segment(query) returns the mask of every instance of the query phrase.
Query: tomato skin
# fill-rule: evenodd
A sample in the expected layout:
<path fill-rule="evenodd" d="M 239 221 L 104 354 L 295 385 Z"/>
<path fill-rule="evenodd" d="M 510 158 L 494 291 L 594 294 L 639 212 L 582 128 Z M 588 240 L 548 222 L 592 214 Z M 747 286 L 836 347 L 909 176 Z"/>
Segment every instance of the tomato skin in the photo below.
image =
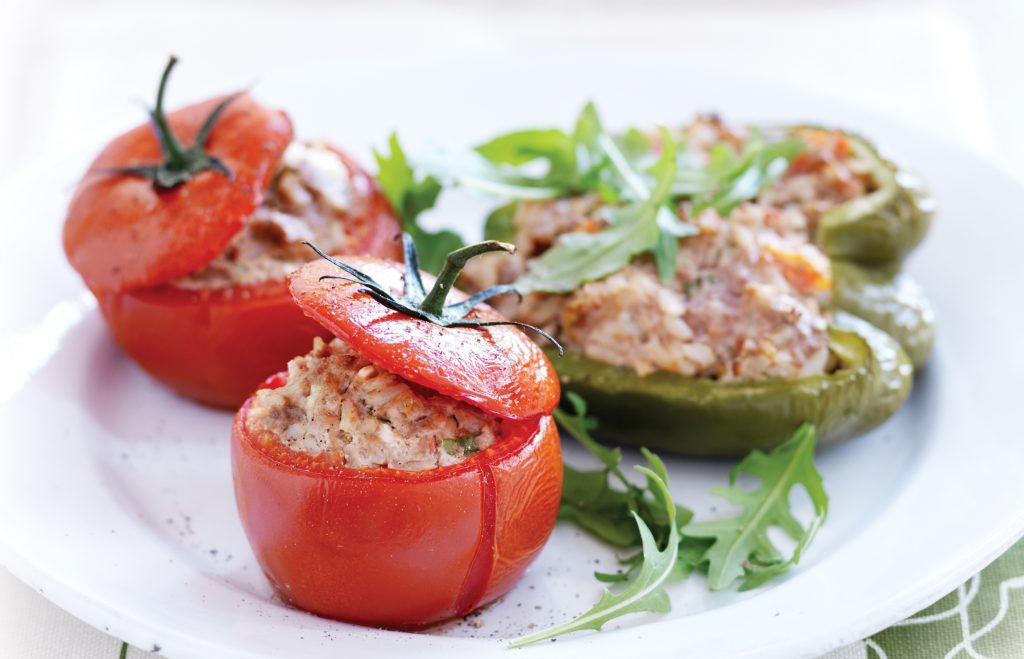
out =
<path fill-rule="evenodd" d="M 156 285 L 200 269 L 221 253 L 255 209 L 260 205 L 278 162 L 294 134 L 287 114 L 262 106 L 244 93 L 229 103 L 215 124 L 206 146 L 207 153 L 219 158 L 232 172 L 232 178 L 211 170 L 203 171 L 182 185 L 169 190 L 157 190 L 147 178 L 110 171 L 118 167 L 151 164 L 162 160 L 159 145 L 151 124 L 142 124 L 113 139 L 91 164 L 71 199 L 63 231 L 64 248 L 69 260 L 91 290 L 120 291 Z M 223 96 L 194 104 L 168 114 L 169 125 L 182 143 L 190 146 L 204 121 Z"/>
<path fill-rule="evenodd" d="M 188 291 L 165 285 L 135 291 L 96 293 L 100 308 L 115 340 L 125 352 L 153 377 L 183 395 L 213 406 L 236 409 L 270 373 L 274 372 L 290 359 L 309 350 L 315 336 L 328 338 L 330 333 L 304 316 L 291 299 L 283 282 L 272 282 L 264 286 L 226 289 L 206 292 Z"/>
<path fill-rule="evenodd" d="M 290 276 L 289 287 L 297 303 L 304 311 L 370 361 L 389 372 L 443 394 L 466 402 L 497 416 L 514 419 L 524 419 L 551 412 L 560 400 L 560 387 L 557 374 L 542 350 L 518 328 L 506 326 L 476 327 L 445 327 L 388 309 L 362 291 L 360 284 L 337 276 L 348 276 L 332 263 L 321 260 L 308 263 Z M 404 286 L 403 265 L 377 258 L 352 256 L 341 259 L 394 292 L 401 292 Z M 506 320 L 487 304 L 478 304 L 469 315 L 470 319 L 486 321 Z M 448 302 L 462 301 L 467 296 L 453 288 Z M 423 274 L 425 286 L 430 287 L 435 278 Z"/>
<path fill-rule="evenodd" d="M 552 418 L 546 415 L 524 421 L 504 421 L 502 441 L 458 464 L 426 471 L 332 468 L 281 446 L 275 438 L 256 438 L 245 425 L 251 398 L 236 415 L 231 444 L 235 494 L 243 526 L 261 567 L 279 594 L 294 606 L 322 616 L 361 624 L 413 630 L 467 613 L 507 592 L 540 551 L 555 525 L 561 491 L 562 469 L 558 435 Z M 287 375 L 280 372 L 267 386 L 281 386 Z"/>
<path fill-rule="evenodd" d="M 277 372 L 286 361 L 309 350 L 315 337 L 331 338 L 331 333 L 299 311 L 283 281 L 200 291 L 180 289 L 169 283 L 126 290 L 92 289 L 117 344 L 149 374 L 185 396 L 213 406 L 235 409 L 271 374 Z M 395 259 L 400 256 L 399 224 L 379 187 L 367 171 L 341 149 L 330 148 L 350 171 L 355 186 L 368 191 L 366 213 L 346 219 L 346 225 L 359 243 L 359 252 Z"/>

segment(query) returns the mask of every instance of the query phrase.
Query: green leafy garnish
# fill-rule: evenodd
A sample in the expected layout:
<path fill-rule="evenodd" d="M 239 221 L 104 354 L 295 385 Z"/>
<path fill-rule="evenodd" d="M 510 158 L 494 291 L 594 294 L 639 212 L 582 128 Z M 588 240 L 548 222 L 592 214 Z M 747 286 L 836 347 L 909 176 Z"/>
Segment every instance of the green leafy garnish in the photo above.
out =
<path fill-rule="evenodd" d="M 453 456 L 464 455 L 468 456 L 474 454 L 480 450 L 476 443 L 477 434 L 471 434 L 453 438 L 447 438 L 442 441 L 442 449 L 449 455 Z"/>
<path fill-rule="evenodd" d="M 663 507 L 670 533 L 661 550 L 647 525 L 638 513 L 632 512 L 640 537 L 642 561 L 636 575 L 623 590 L 613 593 L 606 589 L 598 603 L 590 610 L 572 620 L 511 641 L 508 647 L 516 648 L 582 630 L 600 630 L 606 623 L 629 613 L 650 612 L 664 613 L 671 610 L 671 601 L 661 585 L 675 573 L 679 547 L 679 533 L 675 518 L 676 508 L 662 476 L 647 467 L 637 466 L 637 470 L 645 475 L 650 486 Z"/>
<path fill-rule="evenodd" d="M 742 578 L 741 591 L 757 587 L 796 564 L 827 515 L 828 499 L 813 461 L 815 438 L 813 426 L 804 424 L 788 441 L 767 454 L 756 450 L 730 471 L 730 486 L 714 488 L 711 492 L 743 507 L 742 514 L 725 520 L 691 523 L 692 513 L 673 502 L 667 488 L 667 471 L 659 456 L 641 448 L 648 466 L 636 468 L 647 476 L 643 487 L 627 479 L 621 468 L 622 451 L 598 444 L 590 434 L 597 422 L 586 416 L 586 403 L 574 392 L 564 393 L 572 412 L 557 408 L 553 413 L 561 429 L 571 435 L 603 464 L 602 470 L 582 471 L 565 465 L 559 520 L 570 521 L 595 536 L 619 548 L 640 547 L 640 552 L 619 559 L 624 568 L 616 573 L 595 573 L 595 578 L 606 583 L 629 582 L 617 595 L 606 590 L 595 608 L 569 622 L 513 641 L 512 648 L 585 629 L 596 629 L 617 616 L 640 611 L 668 611 L 671 605 L 661 587 L 667 579 L 684 579 L 696 569 L 707 573 L 711 589 L 719 590 Z M 806 528 L 792 515 L 788 497 L 797 484 L 808 490 L 816 515 Z M 786 559 L 766 534 L 769 528 L 777 526 L 797 542 L 794 552 Z M 761 478 L 761 486 L 753 492 L 735 486 L 740 472 Z"/>
<path fill-rule="evenodd" d="M 561 235 L 557 243 L 537 258 L 529 262 L 527 272 L 515 284 L 517 290 L 523 293 L 537 291 L 560 293 L 575 290 L 584 282 L 603 278 L 623 268 L 637 255 L 650 250 L 658 245 L 662 230 L 659 221 L 660 211 L 667 200 L 671 184 L 675 176 L 676 159 L 673 140 L 668 139 L 652 172 L 655 177 L 654 186 L 649 190 L 636 172 L 623 161 L 618 162 L 615 169 L 641 199 L 621 207 L 609 208 L 607 213 L 608 227 L 596 233 L 573 232 Z M 611 151 L 615 160 L 621 155 L 610 140 L 600 140 L 607 153 Z"/>
<path fill-rule="evenodd" d="M 214 125 L 226 106 L 237 98 L 238 94 L 228 96 L 215 106 L 200 128 L 191 146 L 185 148 L 171 129 L 163 108 L 166 86 L 172 71 L 178 60 L 171 55 L 160 79 L 155 106 L 148 110 L 154 132 L 158 139 L 163 159 L 160 163 L 112 168 L 111 171 L 150 179 L 157 190 L 168 190 L 177 187 L 207 169 L 215 171 L 231 179 L 233 174 L 219 159 L 205 152 L 205 146 Z"/>
<path fill-rule="evenodd" d="M 684 538 L 692 538 L 711 543 L 699 558 L 698 564 L 706 565 L 710 587 L 715 591 L 725 588 L 742 578 L 741 591 L 754 588 L 797 563 L 828 514 L 828 497 L 823 487 L 822 479 L 814 464 L 815 432 L 813 426 L 805 423 L 787 442 L 766 454 L 755 450 L 731 470 L 728 487 L 716 487 L 713 493 L 743 508 L 742 514 L 732 518 L 687 524 L 682 530 Z M 808 493 L 814 508 L 814 517 L 806 528 L 793 516 L 790 505 L 790 493 L 799 484 Z M 798 543 L 790 558 L 785 558 L 768 536 L 768 529 L 778 527 Z M 735 486 L 739 473 L 746 473 L 761 479 L 760 487 L 752 492 Z"/>
<path fill-rule="evenodd" d="M 420 226 L 417 221 L 420 214 L 434 207 L 442 189 L 441 183 L 432 175 L 417 179 L 396 134 L 392 133 L 389 139 L 389 154 L 385 155 L 375 150 L 374 155 L 378 165 L 377 179 L 387 199 L 399 217 L 403 231 L 412 236 L 418 251 L 421 267 L 432 274 L 437 274 L 444 264 L 446 255 L 464 245 L 460 236 L 451 230 L 430 232 Z"/>
<path fill-rule="evenodd" d="M 503 134 L 480 146 L 470 155 L 443 157 L 421 163 L 425 169 L 458 184 L 511 200 L 544 200 L 594 194 L 601 196 L 608 227 L 596 233 L 563 233 L 552 248 L 529 263 L 527 274 L 518 282 L 518 291 L 560 293 L 576 290 L 583 282 L 600 279 L 621 269 L 639 255 L 652 253 L 660 278 L 666 282 L 675 280 L 679 240 L 698 233 L 694 224 L 680 220 L 674 205 L 681 200 L 690 200 L 695 213 L 711 207 L 725 217 L 740 203 L 755 198 L 779 179 L 805 145 L 796 139 L 770 141 L 755 133 L 738 154 L 728 143 L 713 144 L 707 159 L 664 131 L 656 144 L 647 133 L 632 127 L 616 137 L 606 131 L 592 102 L 582 110 L 571 133 L 556 129 L 527 129 Z M 510 240 L 515 233 L 504 224 L 503 240 Z M 666 188 L 662 184 L 667 173 L 670 179 Z M 671 163 L 665 162 L 666 153 L 672 154 Z M 502 221 L 510 217 L 503 210 Z"/>
<path fill-rule="evenodd" d="M 495 240 L 503 242 L 514 243 L 517 233 L 517 228 L 515 220 L 518 205 L 515 201 L 498 207 L 489 214 L 484 224 L 484 240 Z"/>
<path fill-rule="evenodd" d="M 586 415 L 586 402 L 574 392 L 566 392 L 565 397 L 573 409 L 572 413 L 557 408 L 553 413 L 559 425 L 603 463 L 603 469 L 583 472 L 568 465 L 563 465 L 563 491 L 559 514 L 560 519 L 572 522 L 599 538 L 619 548 L 631 548 L 639 545 L 640 537 L 633 515 L 639 515 L 658 541 L 663 542 L 671 532 L 663 502 L 659 500 L 649 481 L 645 489 L 628 480 L 620 466 L 622 456 L 619 448 L 611 449 L 598 444 L 589 433 L 597 423 Z M 659 457 L 643 449 L 650 468 L 667 482 L 667 473 Z M 692 512 L 681 506 L 675 506 L 674 518 L 681 527 L 692 518 Z M 613 482 L 623 489 L 612 488 Z"/>
<path fill-rule="evenodd" d="M 691 198 L 695 214 L 710 207 L 723 217 L 730 214 L 735 207 L 741 203 L 756 198 L 783 175 L 792 161 L 805 147 L 801 140 L 791 139 L 775 142 L 767 142 L 759 137 L 754 137 L 745 144 L 743 153 L 737 155 L 729 145 L 722 143 L 711 146 L 708 163 L 704 166 L 681 163 L 676 180 L 672 187 L 673 196 Z"/>

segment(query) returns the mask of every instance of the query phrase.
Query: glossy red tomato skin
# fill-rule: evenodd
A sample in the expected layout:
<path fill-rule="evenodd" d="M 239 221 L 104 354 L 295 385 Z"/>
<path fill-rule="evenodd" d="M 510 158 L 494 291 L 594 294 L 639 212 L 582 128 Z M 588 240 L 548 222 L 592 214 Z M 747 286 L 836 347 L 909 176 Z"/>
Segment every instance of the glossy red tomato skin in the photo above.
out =
<path fill-rule="evenodd" d="M 159 144 L 151 126 L 145 123 L 113 139 L 91 164 L 70 202 L 63 232 L 64 248 L 70 262 L 93 291 L 122 291 L 156 285 L 200 269 L 222 252 L 261 201 L 283 153 L 293 136 L 292 124 L 285 113 L 262 106 L 246 94 L 239 95 L 225 108 L 211 131 L 205 152 L 220 159 L 232 172 L 231 178 L 207 169 L 183 184 L 169 190 L 157 190 L 148 178 L 113 172 L 113 168 L 158 163 L 161 159 Z M 189 147 L 203 123 L 223 96 L 198 103 L 170 113 L 167 120 L 178 139 Z"/>
<path fill-rule="evenodd" d="M 333 468 L 283 447 L 273 437 L 257 438 L 245 426 L 251 399 L 236 414 L 231 447 L 235 494 L 243 526 L 261 567 L 281 597 L 295 606 L 318 615 L 354 623 L 413 630 L 465 614 L 507 592 L 539 553 L 555 525 L 561 491 L 562 470 L 559 440 L 552 417 L 546 415 L 524 421 L 505 421 L 502 441 L 459 464 L 427 471 Z M 281 372 L 268 386 L 280 386 L 287 375 Z"/>
<path fill-rule="evenodd" d="M 235 409 L 270 375 L 278 371 L 288 360 L 309 350 L 314 337 L 330 338 L 330 332 L 307 317 L 296 306 L 284 281 L 272 281 L 261 284 L 200 291 L 185 290 L 166 283 L 131 290 L 93 290 L 113 336 L 122 349 L 152 376 L 183 395 L 216 407 Z M 396 259 L 400 255 L 399 224 L 376 182 L 357 162 L 340 149 L 332 148 L 361 189 L 369 191 L 364 214 L 345 219 L 359 245 L 358 252 Z"/>
<path fill-rule="evenodd" d="M 322 278 L 346 274 L 331 263 L 321 260 L 308 263 L 290 276 L 289 286 L 296 301 L 305 312 L 347 343 L 358 353 L 389 372 L 443 394 L 466 402 L 497 416 L 519 420 L 550 413 L 559 402 L 560 392 L 558 377 L 543 351 L 518 328 L 507 326 L 479 327 L 444 327 L 388 309 L 360 290 L 362 286 L 352 281 Z M 363 272 L 394 293 L 402 293 L 404 282 L 402 265 L 378 258 L 352 256 L 341 260 Z M 478 304 L 468 318 L 487 321 L 506 320 L 487 304 Z M 449 302 L 465 299 L 464 293 L 453 290 L 449 296 Z M 425 286 L 431 286 L 434 278 L 423 274 Z"/>
<path fill-rule="evenodd" d="M 315 336 L 329 338 L 329 332 L 303 315 L 293 303 L 283 283 L 275 282 L 255 287 L 239 287 L 209 292 L 186 291 L 167 285 L 126 292 L 96 292 L 99 306 L 115 340 L 126 353 L 153 377 L 182 395 L 212 406 L 235 409 L 272 373 L 293 357 L 309 350 Z"/>

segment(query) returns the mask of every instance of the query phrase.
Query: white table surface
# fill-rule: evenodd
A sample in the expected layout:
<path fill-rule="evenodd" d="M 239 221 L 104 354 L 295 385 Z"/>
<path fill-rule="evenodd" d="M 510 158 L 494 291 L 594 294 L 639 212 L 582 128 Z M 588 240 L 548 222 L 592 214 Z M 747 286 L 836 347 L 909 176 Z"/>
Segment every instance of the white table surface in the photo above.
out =
<path fill-rule="evenodd" d="M 705 60 L 793 88 L 808 89 L 904 119 L 922 129 L 962 143 L 999 162 L 1024 180 L 1024 121 L 1024 90 L 1018 69 L 1024 58 L 1024 3 L 1014 0 L 962 2 L 869 2 L 865 1 L 705 2 L 520 1 L 515 3 L 455 1 L 403 2 L 266 2 L 177 0 L 173 2 L 0 0 L 0 180 L 15 175 L 40 153 L 68 148 L 138 111 L 131 104 L 150 101 L 157 73 L 171 51 L 183 59 L 171 92 L 175 99 L 195 99 L 247 84 L 282 63 L 337 61 L 342 66 L 347 55 L 375 52 L 415 56 L 418 52 L 504 55 L 617 51 Z M 27 659 L 58 657 L 115 659 L 121 642 L 72 618 L 0 568 L 0 656 Z M 834 652 L 829 659 L 864 657 L 863 645 Z M 0 338 L 6 329 L 0 313 Z M 145 654 L 133 648 L 130 658 Z"/>

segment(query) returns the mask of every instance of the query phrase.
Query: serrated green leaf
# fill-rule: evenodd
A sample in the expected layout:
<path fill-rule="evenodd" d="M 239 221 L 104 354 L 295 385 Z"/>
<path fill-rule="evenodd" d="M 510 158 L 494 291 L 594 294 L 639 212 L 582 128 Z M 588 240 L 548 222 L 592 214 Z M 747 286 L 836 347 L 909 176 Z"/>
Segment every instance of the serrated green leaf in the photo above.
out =
<path fill-rule="evenodd" d="M 679 533 L 675 518 L 675 506 L 666 485 L 655 472 L 644 467 L 635 467 L 653 482 L 659 493 L 657 498 L 668 503 L 665 510 L 670 530 L 664 549 L 660 549 L 650 530 L 638 514 L 632 513 L 641 539 L 643 561 L 635 576 L 624 589 L 617 593 L 605 590 L 596 606 L 571 621 L 514 640 L 508 644 L 510 648 L 520 647 L 577 631 L 588 630 L 599 630 L 608 622 L 630 613 L 649 612 L 665 613 L 671 611 L 671 601 L 662 586 L 666 580 L 676 572 L 679 547 Z"/>
<path fill-rule="evenodd" d="M 797 563 L 827 515 L 828 497 L 823 487 L 821 476 L 814 464 L 815 433 L 813 426 L 805 424 L 786 442 L 767 454 L 755 450 L 730 471 L 730 486 L 714 488 L 713 493 L 743 508 L 737 517 L 687 524 L 682 530 L 683 538 L 696 538 L 713 543 L 702 554 L 699 562 L 707 565 L 709 585 L 714 591 L 726 588 L 737 580 L 743 580 L 742 589 L 755 587 Z M 807 491 L 814 508 L 814 518 L 806 528 L 793 516 L 789 502 L 792 489 L 799 485 Z M 784 559 L 769 537 L 768 530 L 776 526 L 798 542 L 797 547 L 790 559 Z M 760 479 L 760 486 L 752 492 L 735 486 L 739 473 L 746 473 Z"/>
<path fill-rule="evenodd" d="M 442 189 L 441 185 L 435 177 L 429 176 L 417 179 L 396 134 L 392 133 L 389 139 L 389 154 L 373 151 L 378 167 L 377 180 L 385 196 L 398 216 L 404 231 L 412 236 L 416 244 L 422 269 L 435 274 L 439 271 L 447 254 L 463 245 L 462 238 L 452 231 L 429 232 L 418 225 L 418 216 L 435 205 Z"/>
<path fill-rule="evenodd" d="M 630 167 L 622 153 L 606 135 L 598 136 L 598 143 L 605 151 L 618 175 L 641 201 L 608 211 L 609 227 L 595 233 L 574 232 L 561 235 L 557 243 L 537 258 L 529 262 L 527 272 L 515 284 L 522 293 L 540 291 L 554 293 L 562 293 L 574 290 L 587 281 L 599 280 L 622 269 L 636 256 L 655 248 L 661 235 L 657 217 L 659 210 L 666 202 L 675 174 L 675 161 L 674 142 L 669 138 L 653 171 L 656 176 L 654 186 L 649 188 L 640 175 Z"/>

